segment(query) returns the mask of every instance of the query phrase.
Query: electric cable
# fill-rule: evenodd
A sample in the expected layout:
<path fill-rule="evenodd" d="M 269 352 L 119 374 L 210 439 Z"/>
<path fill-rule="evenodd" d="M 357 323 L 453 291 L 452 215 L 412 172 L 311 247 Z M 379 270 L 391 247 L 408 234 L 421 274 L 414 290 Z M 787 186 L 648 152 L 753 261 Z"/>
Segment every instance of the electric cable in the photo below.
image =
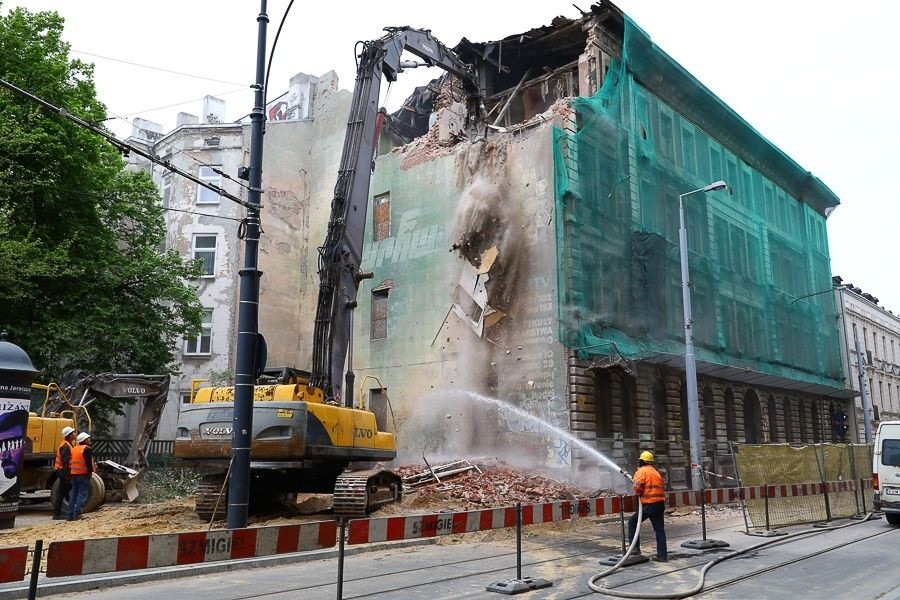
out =
<path fill-rule="evenodd" d="M 291 0 L 285 10 L 274 38 L 272 46 L 269 51 L 269 58 L 266 69 L 266 75 L 264 83 L 263 94 L 264 101 L 263 103 L 264 107 L 268 105 L 268 99 L 267 97 L 269 78 L 271 71 L 271 67 L 275 49 L 284 24 L 294 2 L 294 0 Z"/>

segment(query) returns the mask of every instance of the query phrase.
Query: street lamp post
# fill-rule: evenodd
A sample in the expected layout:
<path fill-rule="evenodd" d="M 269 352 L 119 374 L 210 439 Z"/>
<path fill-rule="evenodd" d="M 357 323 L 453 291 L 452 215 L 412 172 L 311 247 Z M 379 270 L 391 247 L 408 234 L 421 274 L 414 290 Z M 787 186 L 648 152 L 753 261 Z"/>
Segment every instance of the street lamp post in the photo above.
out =
<path fill-rule="evenodd" d="M 679 195 L 679 217 L 680 221 L 679 238 L 683 304 L 685 340 L 685 363 L 689 427 L 691 472 L 692 478 L 692 489 L 704 491 L 701 455 L 700 429 L 697 384 L 691 303 L 688 247 L 684 211 L 684 198 L 695 193 L 702 193 L 724 189 L 728 186 L 724 181 L 720 180 L 703 187 Z"/>
<path fill-rule="evenodd" d="M 685 342 L 685 366 L 687 390 L 690 445 L 690 457 L 692 480 L 692 489 L 699 490 L 701 511 L 702 539 L 683 542 L 682 547 L 704 550 L 729 546 L 727 542 L 707 538 L 705 507 L 705 488 L 701 455 L 700 428 L 695 357 L 694 351 L 690 285 L 688 246 L 684 212 L 684 198 L 692 194 L 726 189 L 727 184 L 720 180 L 698 189 L 679 195 L 679 213 L 680 223 L 679 236 L 684 318 Z"/>

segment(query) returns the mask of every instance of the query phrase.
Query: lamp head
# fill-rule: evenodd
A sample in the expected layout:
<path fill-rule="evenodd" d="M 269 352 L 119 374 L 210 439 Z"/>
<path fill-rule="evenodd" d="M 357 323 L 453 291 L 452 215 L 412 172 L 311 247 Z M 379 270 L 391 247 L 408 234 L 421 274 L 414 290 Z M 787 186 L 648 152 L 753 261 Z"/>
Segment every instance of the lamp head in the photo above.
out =
<path fill-rule="evenodd" d="M 728 187 L 725 181 L 719 180 L 708 185 L 702 188 L 701 191 L 704 192 L 716 191 L 724 189 Z"/>

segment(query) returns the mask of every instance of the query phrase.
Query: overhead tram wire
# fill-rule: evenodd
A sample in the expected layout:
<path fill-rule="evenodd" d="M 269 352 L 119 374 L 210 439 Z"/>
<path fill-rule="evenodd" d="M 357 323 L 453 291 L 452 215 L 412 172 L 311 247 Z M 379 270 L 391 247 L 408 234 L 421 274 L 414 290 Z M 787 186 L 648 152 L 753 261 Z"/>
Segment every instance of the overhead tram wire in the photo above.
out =
<path fill-rule="evenodd" d="M 287 17 L 295 0 L 291 0 L 286 8 L 279 25 L 278 29 L 274 38 L 272 46 L 269 51 L 269 59 L 266 68 L 266 74 L 264 82 L 264 107 L 268 105 L 268 99 L 267 95 L 268 91 L 268 86 L 274 52 L 278 42 L 279 37 Z"/>
<path fill-rule="evenodd" d="M 79 50 L 71 50 L 71 52 L 85 55 L 130 65 L 142 68 L 159 71 L 195 79 L 200 79 L 222 83 L 237 85 L 242 85 L 245 89 L 247 85 L 236 82 L 181 72 L 163 68 L 110 57 L 101 55 Z"/>
<path fill-rule="evenodd" d="M 218 194 L 223 197 L 248 208 L 258 209 L 260 208 L 220 187 L 209 183 L 172 165 L 167 161 L 162 160 L 155 156 L 119 139 L 107 132 L 73 114 L 65 108 L 58 107 L 20 88 L 0 77 L 0 86 L 5 88 L 26 99 L 39 104 L 47 110 L 67 119 L 103 138 L 126 155 L 132 152 L 181 176 Z"/>
<path fill-rule="evenodd" d="M 121 196 L 117 194 L 106 194 L 87 192 L 80 190 L 30 181 L 27 185 L 56 191 L 69 193 L 97 200 L 107 200 L 111 198 L 120 198 Z M 169 211 L 178 212 L 195 215 L 237 221 L 242 221 L 242 218 L 214 214 L 175 208 L 159 206 L 160 211 Z M 4 182 L 0 182 L 0 189 L 22 190 L 22 184 L 11 185 Z"/>

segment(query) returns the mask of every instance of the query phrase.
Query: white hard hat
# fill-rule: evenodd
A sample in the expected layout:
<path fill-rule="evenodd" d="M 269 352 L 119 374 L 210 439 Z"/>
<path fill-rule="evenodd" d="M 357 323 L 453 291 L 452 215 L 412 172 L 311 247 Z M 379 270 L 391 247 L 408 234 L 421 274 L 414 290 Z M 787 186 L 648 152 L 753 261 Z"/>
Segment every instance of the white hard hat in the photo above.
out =
<path fill-rule="evenodd" d="M 61 431 L 61 435 L 62 434 L 64 438 L 75 432 L 75 429 L 69 426 L 65 426 Z"/>
<path fill-rule="evenodd" d="M 81 443 L 91 437 L 90 433 L 84 432 L 80 432 L 82 433 L 79 433 L 76 439 L 77 443 Z"/>

